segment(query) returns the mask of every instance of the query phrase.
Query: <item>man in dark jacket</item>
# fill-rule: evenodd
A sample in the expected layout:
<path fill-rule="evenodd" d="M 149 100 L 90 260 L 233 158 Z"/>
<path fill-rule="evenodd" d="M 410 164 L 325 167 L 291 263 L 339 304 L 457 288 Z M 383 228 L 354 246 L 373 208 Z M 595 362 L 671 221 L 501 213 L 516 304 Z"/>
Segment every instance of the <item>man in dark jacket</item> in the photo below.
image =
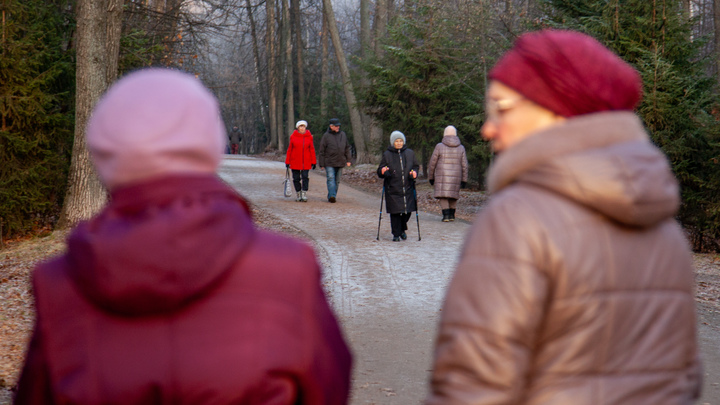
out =
<path fill-rule="evenodd" d="M 321 168 L 325 168 L 327 180 L 328 196 L 328 201 L 335 204 L 337 192 L 339 186 L 342 168 L 351 166 L 351 154 L 350 145 L 347 139 L 345 132 L 340 130 L 340 121 L 336 117 L 329 120 L 329 128 L 324 134 L 321 140 L 319 150 L 319 164 Z"/>
<path fill-rule="evenodd" d="M 26 404 L 345 404 L 349 390 L 351 357 L 321 286 L 320 269 L 310 245 L 256 228 L 245 200 L 215 175 L 226 136 L 215 97 L 190 74 L 161 69 L 152 69 L 129 74 L 114 85 L 97 105 L 87 128 L 87 144 L 99 176 L 113 198 L 96 217 L 79 225 L 70 235 L 66 254 L 39 266 L 32 275 L 38 317 L 14 404 Z"/>

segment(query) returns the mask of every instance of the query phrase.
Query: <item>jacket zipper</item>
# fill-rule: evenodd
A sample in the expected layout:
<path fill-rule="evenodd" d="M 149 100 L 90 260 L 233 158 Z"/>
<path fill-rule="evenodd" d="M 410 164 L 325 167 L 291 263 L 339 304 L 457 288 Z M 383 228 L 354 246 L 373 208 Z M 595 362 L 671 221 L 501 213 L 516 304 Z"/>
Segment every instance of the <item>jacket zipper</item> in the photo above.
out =
<path fill-rule="evenodd" d="M 401 150 L 398 150 L 399 159 L 400 161 L 401 173 L 402 185 L 403 201 L 404 209 L 403 213 L 407 213 L 407 205 L 405 191 L 405 182 L 404 167 L 403 160 L 401 152 Z"/>

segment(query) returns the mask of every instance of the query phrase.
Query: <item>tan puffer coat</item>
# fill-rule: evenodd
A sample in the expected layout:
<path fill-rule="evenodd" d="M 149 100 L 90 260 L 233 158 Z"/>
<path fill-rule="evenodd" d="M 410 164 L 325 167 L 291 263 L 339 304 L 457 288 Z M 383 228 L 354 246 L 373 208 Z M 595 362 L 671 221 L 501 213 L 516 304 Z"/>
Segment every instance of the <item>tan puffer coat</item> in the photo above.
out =
<path fill-rule="evenodd" d="M 510 404 L 635 405 L 690 404 L 699 396 L 700 384 L 691 255 L 682 230 L 673 218 L 679 206 L 679 190 L 665 157 L 649 140 L 639 119 L 629 111 L 583 115 L 523 140 L 498 157 L 489 172 L 489 188 L 495 194 L 474 223 L 446 297 L 436 347 L 432 389 L 427 404 Z"/>
<path fill-rule="evenodd" d="M 467 182 L 468 176 L 468 164 L 465 149 L 461 144 L 460 139 L 454 135 L 447 135 L 443 137 L 442 142 L 437 144 L 431 157 L 428 166 L 428 179 L 434 180 L 434 198 L 448 198 L 459 199 L 461 182 Z"/>

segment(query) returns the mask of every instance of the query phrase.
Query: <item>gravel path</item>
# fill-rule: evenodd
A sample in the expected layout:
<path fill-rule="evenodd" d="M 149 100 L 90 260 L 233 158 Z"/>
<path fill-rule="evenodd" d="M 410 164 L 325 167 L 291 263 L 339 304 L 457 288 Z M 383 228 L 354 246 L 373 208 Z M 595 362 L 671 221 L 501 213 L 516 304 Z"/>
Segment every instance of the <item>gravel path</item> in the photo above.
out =
<path fill-rule="evenodd" d="M 337 204 L 327 203 L 324 173 L 311 171 L 308 203 L 295 202 L 293 198 L 282 198 L 282 183 L 286 169 L 282 163 L 243 157 L 226 157 L 220 172 L 222 178 L 234 187 L 251 202 L 304 232 L 314 245 L 323 263 L 326 289 L 354 354 L 354 366 L 352 404 L 420 404 L 425 396 L 431 363 L 433 341 L 444 292 L 457 259 L 464 236 L 469 226 L 467 222 L 442 223 L 438 215 L 419 213 L 421 238 L 418 242 L 417 221 L 414 217 L 409 224 L 408 239 L 402 242 L 392 242 L 388 215 L 383 214 L 379 241 L 376 240 L 381 195 L 373 195 L 340 185 Z"/>

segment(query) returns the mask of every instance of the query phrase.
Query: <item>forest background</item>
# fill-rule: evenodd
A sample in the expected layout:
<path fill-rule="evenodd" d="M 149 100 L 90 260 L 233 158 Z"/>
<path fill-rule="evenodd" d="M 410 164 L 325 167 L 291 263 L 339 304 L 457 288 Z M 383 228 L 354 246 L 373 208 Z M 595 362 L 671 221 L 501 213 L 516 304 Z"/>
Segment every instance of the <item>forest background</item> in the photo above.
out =
<path fill-rule="evenodd" d="M 164 66 L 193 73 L 218 96 L 227 130 L 239 132 L 241 154 L 283 153 L 296 120 L 305 119 L 318 142 L 330 117 L 338 117 L 352 142 L 357 163 L 377 163 L 391 130 L 402 130 L 424 165 L 447 125 L 454 125 L 469 154 L 472 184 L 481 188 L 493 156 L 488 144 L 480 139 L 488 71 L 519 34 L 545 28 L 572 29 L 591 34 L 635 67 L 642 75 L 645 97 L 637 110 L 655 142 L 666 153 L 681 184 L 683 202 L 679 216 L 696 251 L 720 252 L 720 0 L 359 0 L 333 3 L 329 0 L 0 0 L 0 250 L 4 240 L 71 226 L 97 212 L 108 197 L 94 172 L 85 147 L 84 127 L 91 110 L 106 88 L 125 73 L 147 66 Z"/>

